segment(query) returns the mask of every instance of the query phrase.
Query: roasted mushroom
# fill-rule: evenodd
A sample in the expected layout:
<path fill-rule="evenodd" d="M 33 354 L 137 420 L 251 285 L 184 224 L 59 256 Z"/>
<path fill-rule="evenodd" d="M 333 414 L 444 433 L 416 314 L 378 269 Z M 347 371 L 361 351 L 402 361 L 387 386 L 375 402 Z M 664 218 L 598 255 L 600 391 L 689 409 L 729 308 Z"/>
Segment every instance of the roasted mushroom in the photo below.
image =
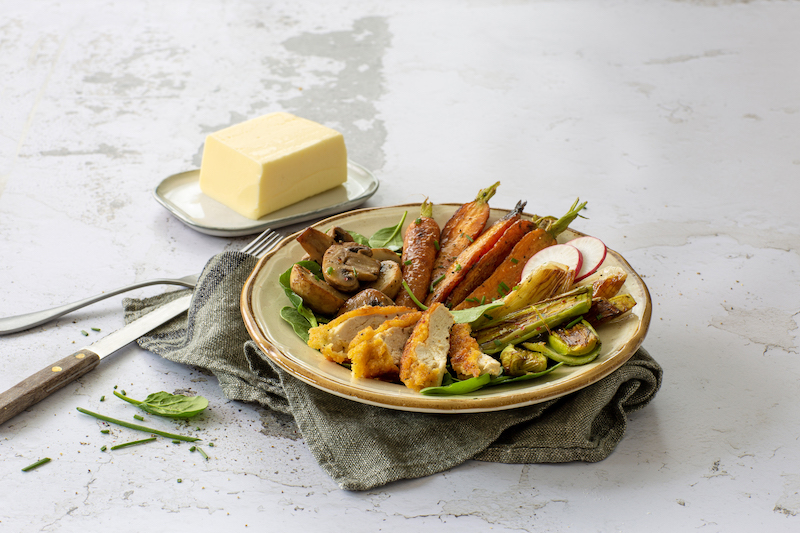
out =
<path fill-rule="evenodd" d="M 325 233 L 330 237 L 337 243 L 353 242 L 354 240 L 350 233 L 342 228 L 337 226 L 333 226 Z"/>
<path fill-rule="evenodd" d="M 398 264 L 402 263 L 401 262 L 401 256 L 395 252 L 387 248 L 372 248 L 372 257 L 377 260 L 382 262 L 387 260 L 392 261 Z"/>
<path fill-rule="evenodd" d="M 401 289 L 403 279 L 400 265 L 390 260 L 380 261 L 380 268 L 377 280 L 364 286 L 367 288 L 375 289 L 381 292 L 391 299 L 395 298 Z"/>
<path fill-rule="evenodd" d="M 361 291 L 345 301 L 339 310 L 337 316 L 361 307 L 371 306 L 373 307 L 384 306 L 393 306 L 394 302 L 386 295 L 378 290 L 369 288 Z"/>
<path fill-rule="evenodd" d="M 333 238 L 314 228 L 310 227 L 305 230 L 296 238 L 297 242 L 301 245 L 308 255 L 309 259 L 321 264 L 324 253 L 329 247 L 335 243 Z"/>
<path fill-rule="evenodd" d="M 319 279 L 309 270 L 295 263 L 292 268 L 290 276 L 290 286 L 292 290 L 303 299 L 305 305 L 314 311 L 324 315 L 331 315 L 337 312 L 344 303 L 347 297 L 324 281 Z"/>
<path fill-rule="evenodd" d="M 346 292 L 353 292 L 359 288 L 359 281 L 376 281 L 380 270 L 380 263 L 366 254 L 371 252 L 369 248 L 358 245 L 351 246 L 347 249 L 344 245 L 334 244 L 325 252 L 322 262 L 322 270 L 325 280 L 336 289 Z"/>

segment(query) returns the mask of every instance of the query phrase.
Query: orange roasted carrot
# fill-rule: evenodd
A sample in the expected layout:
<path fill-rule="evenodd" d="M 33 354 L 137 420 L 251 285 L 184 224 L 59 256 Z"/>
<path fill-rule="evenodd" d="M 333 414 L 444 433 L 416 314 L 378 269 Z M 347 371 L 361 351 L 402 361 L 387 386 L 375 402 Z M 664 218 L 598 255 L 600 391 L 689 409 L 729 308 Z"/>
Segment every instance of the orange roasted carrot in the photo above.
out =
<path fill-rule="evenodd" d="M 495 271 L 522 238 L 537 227 L 532 221 L 519 219 L 507 229 L 496 243 L 482 255 L 475 265 L 468 271 L 461 281 L 451 292 L 445 302 L 448 307 L 452 308 L 460 304 Z"/>
<path fill-rule="evenodd" d="M 426 199 L 422 204 L 420 210 L 420 217 L 410 224 L 404 236 L 402 257 L 401 262 L 402 275 L 414 296 L 420 302 L 424 301 L 429 292 L 433 264 L 437 254 L 436 242 L 440 237 L 440 229 L 438 224 L 432 217 L 432 204 Z M 416 305 L 406 290 L 402 290 L 395 299 L 396 304 L 416 309 Z"/>
<path fill-rule="evenodd" d="M 433 266 L 432 279 L 438 279 L 447 272 L 458 255 L 474 241 L 483 230 L 488 219 L 490 212 L 488 201 L 495 193 L 500 182 L 497 182 L 489 187 L 480 191 L 474 201 L 464 204 L 455 212 L 442 229 L 439 241 L 439 251 Z"/>
<path fill-rule="evenodd" d="M 554 222 L 554 218 L 544 219 L 535 219 L 544 229 L 540 227 L 523 236 L 504 260 L 487 279 L 461 302 L 455 309 L 465 309 L 486 303 L 504 296 L 521 281 L 521 273 L 528 260 L 539 251 L 549 246 L 556 244 L 556 237 L 567 228 L 585 206 L 586 202 L 579 205 L 577 200 L 565 215 Z"/>
<path fill-rule="evenodd" d="M 425 303 L 429 305 L 439 302 L 443 303 L 472 267 L 478 262 L 481 257 L 495 245 L 509 227 L 515 224 L 520 218 L 526 202 L 520 201 L 513 210 L 496 222 L 459 254 L 446 273 L 437 278 L 433 278 L 432 285 L 432 292 L 428 297 Z"/>

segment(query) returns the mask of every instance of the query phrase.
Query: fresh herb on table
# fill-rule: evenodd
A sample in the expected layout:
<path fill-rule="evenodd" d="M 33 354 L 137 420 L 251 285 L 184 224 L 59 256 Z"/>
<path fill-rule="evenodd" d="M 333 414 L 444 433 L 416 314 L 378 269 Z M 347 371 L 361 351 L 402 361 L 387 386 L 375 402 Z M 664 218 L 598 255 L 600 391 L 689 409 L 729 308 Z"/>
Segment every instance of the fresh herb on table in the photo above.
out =
<path fill-rule="evenodd" d="M 26 467 L 22 468 L 22 471 L 25 472 L 32 470 L 38 467 L 51 461 L 51 459 L 47 457 L 44 458 Z"/>
<path fill-rule="evenodd" d="M 193 396 L 175 395 L 162 391 L 148 395 L 146 399 L 142 401 L 138 401 L 119 394 L 114 390 L 114 395 L 126 401 L 139 407 L 143 410 L 153 415 L 181 419 L 190 418 L 197 415 L 207 408 L 208 404 L 208 400 L 201 396 Z"/>
<path fill-rule="evenodd" d="M 191 442 L 202 440 L 195 437 L 184 436 L 130 423 L 87 410 L 80 407 L 75 408 L 80 412 L 107 422 L 119 425 L 127 428 L 150 433 L 168 438 L 184 441 Z"/>
<path fill-rule="evenodd" d="M 156 440 L 156 437 L 150 437 L 150 438 L 133 441 L 128 442 L 117 445 L 111 447 L 110 450 L 115 450 L 131 446 L 138 445 L 151 442 Z"/>

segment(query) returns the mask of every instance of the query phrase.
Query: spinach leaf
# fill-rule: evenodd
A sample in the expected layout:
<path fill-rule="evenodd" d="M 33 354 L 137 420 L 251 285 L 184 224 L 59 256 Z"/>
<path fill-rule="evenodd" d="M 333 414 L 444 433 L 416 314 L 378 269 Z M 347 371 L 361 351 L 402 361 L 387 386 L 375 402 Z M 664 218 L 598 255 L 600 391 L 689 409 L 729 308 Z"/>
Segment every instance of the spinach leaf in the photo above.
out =
<path fill-rule="evenodd" d="M 484 315 L 489 310 L 502 306 L 503 304 L 502 300 L 497 300 L 497 301 L 474 307 L 460 310 L 452 310 L 450 311 L 454 318 L 456 323 L 469 323 L 473 322 Z"/>
<path fill-rule="evenodd" d="M 423 388 L 420 392 L 426 395 L 458 395 L 473 392 L 485 386 L 491 381 L 491 374 L 484 374 L 478 377 L 475 377 L 459 381 L 453 379 L 451 384 L 435 387 L 431 387 Z"/>
<path fill-rule="evenodd" d="M 525 381 L 540 377 L 549 373 L 564 364 L 560 362 L 538 373 L 531 373 L 520 376 L 513 377 L 511 376 L 500 376 L 493 379 L 487 386 L 493 386 L 515 382 Z"/>
<path fill-rule="evenodd" d="M 400 221 L 396 226 L 383 228 L 374 233 L 369 239 L 369 246 L 372 248 L 387 248 L 394 251 L 398 251 L 402 248 L 403 238 L 401 231 L 408 212 L 406 210 L 402 216 Z"/>
<path fill-rule="evenodd" d="M 525 381 L 537 378 L 547 374 L 562 365 L 562 363 L 558 363 L 541 372 L 528 374 L 514 377 L 502 375 L 497 377 L 493 377 L 489 374 L 485 374 L 464 380 L 459 380 L 455 378 L 450 374 L 446 373 L 443 380 L 442 386 L 425 388 L 420 391 L 422 394 L 429 395 L 445 396 L 467 394 L 478 390 L 485 387 L 490 387 L 508 383 Z"/>
<path fill-rule="evenodd" d="M 279 281 L 286 295 L 298 313 L 304 317 L 311 325 L 311 327 L 316 327 L 318 324 L 316 317 L 312 311 L 305 306 L 302 298 L 292 291 L 290 284 L 291 267 L 279 277 Z M 301 261 L 296 263 L 310 270 L 316 276 L 321 278 L 321 268 L 316 262 L 310 261 Z"/>
<path fill-rule="evenodd" d="M 291 325 L 294 331 L 303 341 L 307 343 L 309 338 L 308 330 L 312 327 L 311 323 L 293 307 L 287 306 L 280 309 L 280 316 Z"/>
<path fill-rule="evenodd" d="M 363 235 L 354 231 L 350 230 L 346 230 L 352 237 L 356 243 L 366 246 L 369 246 L 369 239 Z"/>
<path fill-rule="evenodd" d="M 208 400 L 201 396 L 193 396 L 175 395 L 162 391 L 148 395 L 146 399 L 142 401 L 134 400 L 115 391 L 113 392 L 116 396 L 132 404 L 136 405 L 148 413 L 159 416 L 180 419 L 190 418 L 202 412 L 208 405 Z"/>

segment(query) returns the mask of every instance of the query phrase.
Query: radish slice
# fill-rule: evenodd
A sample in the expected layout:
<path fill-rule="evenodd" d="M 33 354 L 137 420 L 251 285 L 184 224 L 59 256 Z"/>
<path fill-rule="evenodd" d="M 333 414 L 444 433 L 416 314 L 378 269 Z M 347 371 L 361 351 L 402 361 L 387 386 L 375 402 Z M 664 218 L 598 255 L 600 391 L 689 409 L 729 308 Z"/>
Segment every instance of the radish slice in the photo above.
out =
<path fill-rule="evenodd" d="M 521 280 L 525 280 L 536 268 L 545 263 L 550 262 L 560 263 L 568 267 L 569 270 L 577 272 L 581 269 L 582 261 L 581 252 L 575 247 L 568 244 L 558 244 L 543 249 L 531 257 L 525 265 L 522 272 Z"/>
<path fill-rule="evenodd" d="M 584 236 L 569 241 L 569 245 L 576 247 L 580 252 L 583 259 L 582 265 L 574 281 L 578 281 L 592 274 L 598 269 L 605 259 L 607 252 L 607 248 L 602 241 L 594 237 L 588 236 Z"/>

